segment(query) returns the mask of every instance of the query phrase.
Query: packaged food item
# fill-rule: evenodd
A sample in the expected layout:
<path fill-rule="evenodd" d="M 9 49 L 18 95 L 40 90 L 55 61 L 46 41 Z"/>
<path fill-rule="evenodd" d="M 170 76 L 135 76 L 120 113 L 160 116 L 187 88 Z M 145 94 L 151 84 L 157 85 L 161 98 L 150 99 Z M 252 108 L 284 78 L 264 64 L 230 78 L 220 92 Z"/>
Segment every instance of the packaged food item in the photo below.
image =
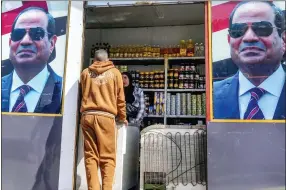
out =
<path fill-rule="evenodd" d="M 166 106 L 166 115 L 170 115 L 171 111 L 171 94 L 169 93 L 167 93 Z"/>
<path fill-rule="evenodd" d="M 202 96 L 202 115 L 206 115 L 206 93 L 203 93 Z"/>
<path fill-rule="evenodd" d="M 173 85 L 174 89 L 178 89 L 179 87 L 179 81 L 178 83 L 179 80 L 178 79 L 174 79 L 174 84 Z"/>
<path fill-rule="evenodd" d="M 173 79 L 169 79 L 168 82 L 168 88 L 170 89 L 174 88 L 174 83 Z"/>
<path fill-rule="evenodd" d="M 186 44 L 185 40 L 181 40 L 180 43 L 180 55 L 181 57 L 185 57 L 186 55 Z"/>
<path fill-rule="evenodd" d="M 192 102 L 191 100 L 192 108 L 192 114 L 190 115 L 195 115 L 193 116 L 197 115 L 197 96 L 194 94 L 192 94 Z"/>
<path fill-rule="evenodd" d="M 201 94 L 197 94 L 197 113 L 196 114 L 200 116 L 202 115 L 202 95 Z"/>
<path fill-rule="evenodd" d="M 174 70 L 173 69 L 169 69 L 168 72 L 168 79 L 173 79 L 174 75 Z"/>
<path fill-rule="evenodd" d="M 189 39 L 187 43 L 187 56 L 189 57 L 193 57 L 194 55 L 194 50 L 195 52 L 193 43 L 192 39 Z"/>
<path fill-rule="evenodd" d="M 200 56 L 204 56 L 205 54 L 205 48 L 203 43 L 200 43 L 199 48 L 200 46 Z"/>
<path fill-rule="evenodd" d="M 176 110 L 175 108 L 176 112 L 176 115 L 181 115 L 181 104 L 180 93 L 176 93 L 176 104 L 175 102 Z"/>
<path fill-rule="evenodd" d="M 181 98 L 180 96 L 181 100 L 181 115 L 186 115 L 187 113 L 187 97 L 186 93 L 181 93 Z"/>
<path fill-rule="evenodd" d="M 171 99 L 170 114 L 172 115 L 176 115 L 176 95 L 171 95 Z"/>
<path fill-rule="evenodd" d="M 163 89 L 165 85 L 165 84 L 164 80 L 160 80 L 160 83 L 159 88 Z"/>
<path fill-rule="evenodd" d="M 173 75 L 175 80 L 178 79 L 179 79 L 179 73 L 178 69 L 174 69 L 174 75 Z"/>
<path fill-rule="evenodd" d="M 150 80 L 149 87 L 150 88 L 152 89 L 155 88 L 153 79 L 151 82 Z"/>
<path fill-rule="evenodd" d="M 187 93 L 187 115 L 192 115 L 192 98 L 191 93 Z"/>

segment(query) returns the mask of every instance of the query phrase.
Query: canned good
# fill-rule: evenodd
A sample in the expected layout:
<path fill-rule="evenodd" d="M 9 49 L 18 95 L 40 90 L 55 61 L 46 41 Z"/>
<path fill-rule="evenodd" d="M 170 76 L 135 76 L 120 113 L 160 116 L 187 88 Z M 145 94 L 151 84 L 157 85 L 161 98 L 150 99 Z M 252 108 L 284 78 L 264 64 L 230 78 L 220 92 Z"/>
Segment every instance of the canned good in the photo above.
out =
<path fill-rule="evenodd" d="M 167 106 L 166 104 L 166 114 L 169 115 L 170 115 L 171 111 L 171 94 L 169 93 L 167 93 L 167 97 L 166 102 Z"/>
<path fill-rule="evenodd" d="M 176 95 L 171 95 L 171 99 L 170 114 L 172 115 L 176 115 Z"/>
<path fill-rule="evenodd" d="M 176 93 L 176 104 L 175 105 L 176 107 L 175 112 L 176 110 L 176 115 L 181 115 L 181 111 L 180 113 L 181 109 L 181 104 L 180 93 Z"/>
<path fill-rule="evenodd" d="M 202 95 L 200 94 L 195 95 L 197 96 L 197 115 L 202 115 Z"/>
<path fill-rule="evenodd" d="M 192 98 L 191 93 L 187 93 L 187 99 L 186 97 L 187 101 L 187 115 L 192 115 Z"/>
<path fill-rule="evenodd" d="M 203 93 L 202 96 L 202 115 L 205 115 L 206 113 L 206 93 Z"/>
<path fill-rule="evenodd" d="M 192 101 L 191 100 L 192 107 L 192 111 L 191 109 L 192 114 L 190 115 L 197 115 L 197 96 L 196 95 L 192 95 L 191 97 Z"/>
<path fill-rule="evenodd" d="M 187 113 L 187 101 L 186 97 L 187 99 L 186 93 L 181 93 L 181 98 L 180 96 L 181 100 L 181 115 L 186 115 Z"/>

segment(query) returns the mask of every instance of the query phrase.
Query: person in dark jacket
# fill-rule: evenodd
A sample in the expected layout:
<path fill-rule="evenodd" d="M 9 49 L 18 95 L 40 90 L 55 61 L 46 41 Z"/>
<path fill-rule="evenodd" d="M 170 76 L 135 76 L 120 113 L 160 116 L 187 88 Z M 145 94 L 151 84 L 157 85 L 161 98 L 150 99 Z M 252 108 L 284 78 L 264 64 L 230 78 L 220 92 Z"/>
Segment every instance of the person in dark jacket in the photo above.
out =
<path fill-rule="evenodd" d="M 129 123 L 133 124 L 137 126 L 140 126 L 144 117 L 145 113 L 145 105 L 144 94 L 142 89 L 134 86 L 131 74 L 128 72 L 123 72 L 122 74 L 124 90 L 125 95 L 127 118 Z"/>

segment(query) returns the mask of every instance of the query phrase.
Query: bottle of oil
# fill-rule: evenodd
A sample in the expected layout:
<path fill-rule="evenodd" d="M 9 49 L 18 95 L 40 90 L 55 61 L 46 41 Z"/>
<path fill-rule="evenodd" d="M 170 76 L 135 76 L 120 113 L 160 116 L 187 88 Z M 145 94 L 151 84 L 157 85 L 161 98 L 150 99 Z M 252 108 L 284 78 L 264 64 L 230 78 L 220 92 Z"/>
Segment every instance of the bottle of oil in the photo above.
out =
<path fill-rule="evenodd" d="M 187 57 L 193 57 L 194 55 L 194 47 L 192 39 L 189 39 L 187 43 Z"/>
<path fill-rule="evenodd" d="M 181 57 L 185 57 L 186 55 L 186 44 L 185 40 L 181 40 L 180 43 L 180 55 Z"/>

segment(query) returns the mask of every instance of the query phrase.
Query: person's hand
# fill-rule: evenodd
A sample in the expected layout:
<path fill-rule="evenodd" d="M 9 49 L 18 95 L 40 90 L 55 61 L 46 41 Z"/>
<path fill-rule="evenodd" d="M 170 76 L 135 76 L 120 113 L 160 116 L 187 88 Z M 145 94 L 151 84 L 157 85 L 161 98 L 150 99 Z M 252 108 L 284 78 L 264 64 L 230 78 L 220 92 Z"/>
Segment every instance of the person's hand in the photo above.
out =
<path fill-rule="evenodd" d="M 123 122 L 127 128 L 128 125 L 128 121 L 126 120 Z"/>

